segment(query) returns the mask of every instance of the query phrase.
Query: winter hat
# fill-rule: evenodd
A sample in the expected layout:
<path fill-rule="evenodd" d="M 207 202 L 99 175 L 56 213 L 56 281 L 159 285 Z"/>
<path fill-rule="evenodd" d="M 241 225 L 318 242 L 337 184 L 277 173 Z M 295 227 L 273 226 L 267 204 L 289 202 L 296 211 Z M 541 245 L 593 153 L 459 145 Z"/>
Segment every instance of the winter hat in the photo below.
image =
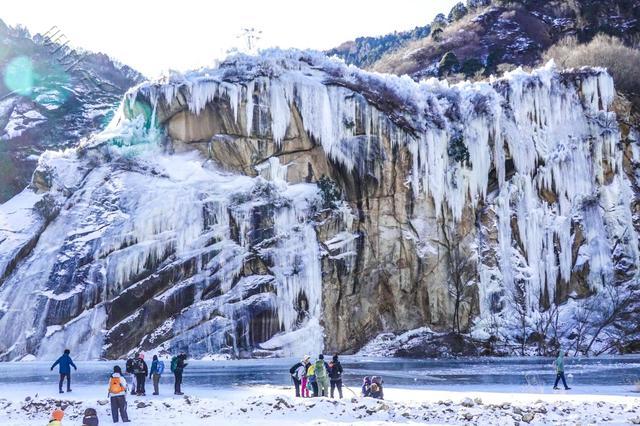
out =
<path fill-rule="evenodd" d="M 324 358 L 323 354 L 320 354 L 318 357 L 319 360 L 323 360 Z"/>
<path fill-rule="evenodd" d="M 305 362 L 310 360 L 310 356 L 308 355 L 304 355 L 303 360 Z"/>
<path fill-rule="evenodd" d="M 121 374 L 122 372 L 121 368 L 119 368 L 121 367 L 116 365 L 113 369 L 114 373 L 116 373 Z"/>
<path fill-rule="evenodd" d="M 336 354 L 332 356 L 334 357 L 332 358 L 333 362 L 337 362 L 338 360 L 338 355 Z"/>
<path fill-rule="evenodd" d="M 54 420 L 60 421 L 62 420 L 64 416 L 64 412 L 61 409 L 57 408 L 52 412 L 51 417 Z"/>
<path fill-rule="evenodd" d="M 144 359 L 144 354 L 142 353 L 140 353 L 139 356 L 140 359 Z"/>

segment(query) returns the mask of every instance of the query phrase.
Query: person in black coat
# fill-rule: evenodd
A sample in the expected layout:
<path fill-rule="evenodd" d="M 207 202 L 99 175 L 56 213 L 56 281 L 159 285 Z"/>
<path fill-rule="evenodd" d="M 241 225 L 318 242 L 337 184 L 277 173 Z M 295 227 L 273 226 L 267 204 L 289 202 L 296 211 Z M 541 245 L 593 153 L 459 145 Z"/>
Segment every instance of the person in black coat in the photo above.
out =
<path fill-rule="evenodd" d="M 337 387 L 338 391 L 339 397 L 341 399 L 343 398 L 342 385 L 342 380 L 343 368 L 338 358 L 337 354 L 333 356 L 332 361 L 328 365 L 327 369 L 330 381 L 330 397 L 334 399 L 334 391 Z"/>
<path fill-rule="evenodd" d="M 146 377 L 148 374 L 148 367 L 144 359 L 144 354 L 140 353 L 134 363 L 134 372 L 136 379 L 136 395 L 141 396 L 146 396 L 145 385 Z"/>

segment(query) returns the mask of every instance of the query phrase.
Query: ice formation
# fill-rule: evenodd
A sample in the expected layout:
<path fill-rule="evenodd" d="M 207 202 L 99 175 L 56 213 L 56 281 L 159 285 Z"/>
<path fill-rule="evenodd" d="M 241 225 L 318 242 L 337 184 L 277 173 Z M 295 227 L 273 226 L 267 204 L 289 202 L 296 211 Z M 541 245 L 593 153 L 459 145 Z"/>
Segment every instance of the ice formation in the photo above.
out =
<path fill-rule="evenodd" d="M 230 349 L 236 356 L 255 347 L 290 355 L 322 350 L 323 274 L 321 257 L 328 254 L 334 261 L 358 256 L 352 209 L 342 207 L 342 226 L 325 242 L 318 241 L 315 216 L 321 202 L 316 184 L 290 181 L 288 168 L 275 155 L 254 166 L 256 177 L 227 173 L 193 153 L 166 154 L 166 121 L 182 110 L 196 117 L 209 108 L 229 108 L 236 133 L 282 146 L 298 113 L 307 135 L 320 144 L 330 163 L 358 176 L 372 175 L 382 180 L 380 165 L 392 154 L 381 148 L 382 139 L 410 154 L 410 169 L 403 172 L 416 200 L 431 203 L 439 221 L 461 222 L 465 212 L 488 208 L 494 212 L 497 235 L 495 265 L 477 264 L 479 303 L 478 331 L 486 329 L 489 315 L 506 308 L 505 299 L 516 287 L 525 289 L 527 310 L 534 312 L 555 301 L 556 286 L 588 263 L 588 285 L 594 293 L 614 277 L 613 242 L 633 261 L 637 261 L 637 239 L 631 215 L 632 188 L 622 169 L 619 128 L 610 107 L 615 94 L 611 77 L 601 68 L 559 73 L 552 64 L 530 74 L 519 70 L 492 82 L 451 85 L 436 81 L 415 82 L 407 78 L 366 73 L 315 53 L 268 51 L 257 57 L 237 57 L 212 70 L 173 75 L 135 87 L 126 96 L 110 128 L 81 147 L 82 156 L 66 155 L 89 170 L 67 185 L 61 213 L 44 231 L 30 254 L 5 279 L 0 290 L 2 305 L 38 306 L 18 312 L 3 307 L 0 317 L 0 350 L 4 359 L 45 352 L 60 345 L 82 346 L 70 336 L 83 326 L 94 330 L 92 348 L 81 352 L 95 358 L 97 353 L 122 354 L 133 347 L 114 348 L 115 333 L 132 333 L 141 347 L 185 348 L 201 354 Z M 407 233 L 422 258 L 430 254 L 427 219 L 418 210 L 409 218 L 414 225 Z M 0 241 L 0 266 L 9 264 L 25 242 L 7 225 L 13 237 Z M 126 293 L 146 295 L 147 301 L 121 317 L 103 314 L 119 308 Z M 154 332 L 137 335 L 135 330 L 149 315 L 164 316 Z M 247 274 L 247 266 L 256 256 L 267 265 L 266 270 Z M 0 220 L 11 221 L 11 202 L 0 207 Z M 169 274 L 170 285 L 153 283 L 155 276 Z M 476 235 L 478 251 L 487 244 L 483 230 Z M 578 231 L 584 240 L 575 259 L 573 253 Z M 154 303 L 165 307 L 161 314 L 151 308 Z M 51 312 L 47 303 L 63 300 Z M 185 293 L 191 296 L 187 305 L 180 302 Z"/>

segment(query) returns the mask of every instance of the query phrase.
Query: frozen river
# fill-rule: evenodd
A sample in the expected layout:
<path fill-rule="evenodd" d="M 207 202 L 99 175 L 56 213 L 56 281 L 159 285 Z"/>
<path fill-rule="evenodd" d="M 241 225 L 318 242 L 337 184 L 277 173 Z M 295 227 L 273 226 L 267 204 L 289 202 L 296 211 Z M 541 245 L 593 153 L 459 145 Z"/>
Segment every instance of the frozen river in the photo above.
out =
<path fill-rule="evenodd" d="M 549 392 L 555 376 L 551 358 L 472 358 L 429 360 L 387 359 L 346 356 L 341 358 L 345 371 L 344 382 L 356 392 L 364 375 L 382 375 L 386 385 L 396 388 L 416 388 L 442 390 L 484 390 L 537 393 Z M 184 387 L 193 391 L 199 390 L 244 388 L 262 385 L 283 386 L 291 385 L 288 369 L 297 360 L 291 359 L 265 359 L 259 360 L 209 361 L 190 361 L 185 371 Z M 632 393 L 640 379 L 640 355 L 628 356 L 585 358 L 568 357 L 565 362 L 569 383 L 575 393 L 619 394 Z M 0 363 L 0 389 L 57 389 L 57 370 L 49 371 L 50 362 L 23 362 L 19 363 Z M 102 361 L 98 362 L 77 362 L 79 369 L 72 376 L 73 389 L 90 388 L 96 389 L 104 387 L 113 366 L 117 364 L 124 368 L 124 361 Z M 169 362 L 165 360 L 166 366 L 164 386 L 168 386 L 170 382 Z"/>

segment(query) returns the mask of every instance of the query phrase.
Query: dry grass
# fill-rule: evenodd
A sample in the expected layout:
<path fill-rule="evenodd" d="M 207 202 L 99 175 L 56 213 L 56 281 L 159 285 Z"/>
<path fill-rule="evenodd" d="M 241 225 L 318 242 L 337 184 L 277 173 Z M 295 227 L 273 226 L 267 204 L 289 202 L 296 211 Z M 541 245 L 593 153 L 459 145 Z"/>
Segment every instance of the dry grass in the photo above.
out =
<path fill-rule="evenodd" d="M 617 89 L 625 93 L 636 95 L 640 94 L 640 50 L 624 45 L 620 39 L 605 35 L 598 35 L 589 44 L 578 44 L 575 38 L 564 39 L 553 46 L 544 54 L 544 60 L 554 59 L 559 67 L 566 68 L 573 68 L 585 66 L 596 66 L 606 68 L 614 79 Z"/>
<path fill-rule="evenodd" d="M 399 74 L 410 74 L 422 67 L 425 58 L 439 58 L 445 52 L 458 49 L 462 47 L 477 45 L 479 36 L 483 31 L 482 26 L 472 21 L 486 9 L 480 9 L 469 14 L 444 28 L 439 41 L 433 40 L 432 35 L 408 43 L 401 49 L 388 53 L 378 60 L 372 67 L 375 71 Z"/>

